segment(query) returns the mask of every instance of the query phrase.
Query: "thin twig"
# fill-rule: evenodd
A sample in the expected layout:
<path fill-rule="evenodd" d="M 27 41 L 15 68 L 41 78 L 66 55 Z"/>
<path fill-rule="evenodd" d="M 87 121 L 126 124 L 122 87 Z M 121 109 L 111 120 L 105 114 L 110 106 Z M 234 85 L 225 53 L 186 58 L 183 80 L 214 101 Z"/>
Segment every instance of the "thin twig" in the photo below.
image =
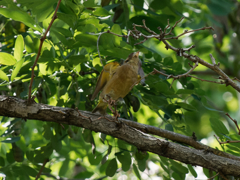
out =
<path fill-rule="evenodd" d="M 184 48 L 183 51 L 189 51 L 194 48 L 195 48 L 195 45 L 193 45 L 188 48 Z"/>
<path fill-rule="evenodd" d="M 211 55 L 213 54 L 209 54 L 210 57 L 213 65 L 217 64 L 216 63 L 216 61 L 215 58 Z"/>
<path fill-rule="evenodd" d="M 225 180 L 229 180 L 221 173 L 219 173 L 221 177 Z"/>
<path fill-rule="evenodd" d="M 174 78 L 170 86 L 170 90 L 175 80 Z"/>
<path fill-rule="evenodd" d="M 209 180 L 216 178 L 215 177 L 219 175 L 219 171 L 218 173 L 210 178 L 206 179 Z"/>
<path fill-rule="evenodd" d="M 97 42 L 97 47 L 98 53 L 100 60 L 100 62 L 103 68 L 103 65 L 101 57 L 99 48 L 99 44 L 100 38 L 102 34 L 108 33 L 108 31 L 104 32 L 101 32 L 98 37 Z"/>
<path fill-rule="evenodd" d="M 164 40 L 177 39 L 182 36 L 186 34 L 191 33 L 197 31 L 209 29 L 214 30 L 212 27 L 205 27 L 197 29 L 193 30 L 188 31 L 190 30 L 184 30 L 184 32 L 183 33 L 179 35 L 174 37 L 164 38 Z"/>
<path fill-rule="evenodd" d="M 236 126 L 238 130 L 238 134 L 240 135 L 240 129 L 236 120 L 231 117 L 228 113 L 225 114 L 233 121 Z"/>
<path fill-rule="evenodd" d="M 41 168 L 35 179 L 36 180 L 39 178 L 47 162 L 49 162 L 49 159 L 45 159 Z"/>
<path fill-rule="evenodd" d="M 234 77 L 233 80 L 237 80 L 239 83 L 240 81 L 238 78 Z"/>
<path fill-rule="evenodd" d="M 175 80 L 180 78 L 183 77 L 188 77 L 191 72 L 198 66 L 198 62 L 195 63 L 195 64 L 190 70 L 183 74 L 175 76 L 173 75 L 169 75 L 157 70 L 157 69 L 154 68 L 154 72 L 165 76 L 168 78 L 166 79 L 173 78 Z"/>
<path fill-rule="evenodd" d="M 224 142 L 220 141 L 219 137 L 215 135 L 214 135 L 217 140 L 221 146 L 221 144 L 235 143 L 240 143 L 240 141 L 238 140 L 231 140 L 233 141 L 228 140 Z"/>
<path fill-rule="evenodd" d="M 168 20 L 168 25 L 164 28 L 164 32 L 162 33 L 166 34 L 166 30 L 170 27 L 169 20 L 168 18 L 167 22 Z"/>
<path fill-rule="evenodd" d="M 175 22 L 174 26 L 172 26 L 172 27 L 168 33 L 164 35 L 166 36 L 171 34 L 174 29 L 177 25 L 177 24 L 181 22 L 185 17 L 182 17 L 180 20 Z"/>
<path fill-rule="evenodd" d="M 206 81 L 207 82 L 221 84 L 225 84 L 225 82 L 221 81 L 220 82 L 216 81 L 207 80 L 203 79 L 190 75 L 187 76 L 198 79 L 202 81 Z"/>
<path fill-rule="evenodd" d="M 220 145 L 221 145 L 221 142 L 218 136 L 214 135 L 215 139 L 216 138 Z"/>
<path fill-rule="evenodd" d="M 34 69 L 37 64 L 37 62 L 40 56 L 43 43 L 46 38 L 47 34 L 51 27 L 54 21 L 57 17 L 57 15 L 56 15 L 61 2 L 61 0 L 59 0 L 55 10 L 54 14 L 50 23 L 47 29 L 42 37 L 41 36 L 40 43 L 38 51 L 37 56 L 34 63 L 32 67 L 31 78 L 29 86 L 28 101 L 28 105 L 31 101 L 31 92 L 34 76 Z"/>
<path fill-rule="evenodd" d="M 156 73 L 153 71 L 149 73 L 143 77 L 139 80 L 134 83 L 130 88 L 131 89 L 137 84 L 140 82 L 142 81 L 140 80 L 142 80 L 151 74 L 152 74 L 152 75 Z"/>
<path fill-rule="evenodd" d="M 224 144 L 233 143 L 240 143 L 240 139 L 238 142 L 238 140 L 234 140 L 232 141 L 228 140 L 224 142 L 220 142 L 220 144 Z"/>

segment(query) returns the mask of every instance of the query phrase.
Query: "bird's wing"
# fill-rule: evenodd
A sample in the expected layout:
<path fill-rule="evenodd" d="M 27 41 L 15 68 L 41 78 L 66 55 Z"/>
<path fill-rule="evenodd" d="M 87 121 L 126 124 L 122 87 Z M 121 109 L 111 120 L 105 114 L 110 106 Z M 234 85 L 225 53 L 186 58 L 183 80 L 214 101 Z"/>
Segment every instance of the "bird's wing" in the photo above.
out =
<path fill-rule="evenodd" d="M 120 65 L 118 62 L 113 62 L 106 64 L 101 72 L 97 81 L 96 87 L 94 93 L 92 95 L 91 100 L 94 100 L 99 92 L 100 91 L 101 91 L 106 84 L 112 77 L 115 74 L 116 70 Z"/>

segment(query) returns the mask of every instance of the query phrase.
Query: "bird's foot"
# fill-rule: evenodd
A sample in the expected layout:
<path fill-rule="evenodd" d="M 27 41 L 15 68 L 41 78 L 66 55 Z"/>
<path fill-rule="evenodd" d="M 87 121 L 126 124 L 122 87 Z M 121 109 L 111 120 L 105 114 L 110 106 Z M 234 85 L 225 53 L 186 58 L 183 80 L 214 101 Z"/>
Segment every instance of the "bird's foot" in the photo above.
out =
<path fill-rule="evenodd" d="M 92 121 L 91 117 L 89 117 L 82 115 L 82 113 L 77 109 L 79 108 L 75 108 L 76 112 L 77 111 L 79 115 L 80 116 L 84 118 L 89 119 L 92 123 Z"/>

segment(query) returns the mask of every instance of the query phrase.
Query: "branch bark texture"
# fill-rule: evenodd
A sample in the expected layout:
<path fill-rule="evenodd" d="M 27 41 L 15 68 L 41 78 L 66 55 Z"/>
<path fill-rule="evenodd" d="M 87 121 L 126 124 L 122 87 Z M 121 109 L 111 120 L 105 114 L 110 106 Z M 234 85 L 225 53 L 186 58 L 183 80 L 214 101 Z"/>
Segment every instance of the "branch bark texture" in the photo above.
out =
<path fill-rule="evenodd" d="M 63 123 L 80 127 L 86 128 L 97 132 L 101 132 L 123 140 L 135 146 L 142 151 L 147 151 L 166 157 L 180 161 L 187 164 L 197 165 L 226 175 L 240 176 L 240 164 L 238 160 L 228 158 L 219 156 L 214 154 L 210 151 L 204 150 L 199 150 L 195 149 L 172 142 L 157 138 L 143 132 L 131 126 L 127 123 L 127 120 L 119 120 L 120 123 L 112 122 L 104 118 L 99 118 L 99 115 L 84 111 L 80 111 L 81 115 L 74 109 L 68 108 L 57 107 L 41 104 L 36 103 L 31 105 L 27 105 L 27 101 L 14 97 L 0 96 L 0 116 L 5 116 L 22 118 L 26 119 L 46 121 L 59 123 Z M 112 120 L 114 119 L 109 117 L 108 118 Z"/>

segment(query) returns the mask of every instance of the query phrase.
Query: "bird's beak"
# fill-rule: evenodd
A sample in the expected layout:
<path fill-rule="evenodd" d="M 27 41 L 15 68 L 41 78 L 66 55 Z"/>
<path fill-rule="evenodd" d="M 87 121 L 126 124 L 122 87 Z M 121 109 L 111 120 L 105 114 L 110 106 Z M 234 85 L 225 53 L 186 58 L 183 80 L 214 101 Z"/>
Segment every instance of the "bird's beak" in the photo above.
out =
<path fill-rule="evenodd" d="M 136 57 L 139 57 L 139 52 L 138 50 L 135 54 Z"/>

